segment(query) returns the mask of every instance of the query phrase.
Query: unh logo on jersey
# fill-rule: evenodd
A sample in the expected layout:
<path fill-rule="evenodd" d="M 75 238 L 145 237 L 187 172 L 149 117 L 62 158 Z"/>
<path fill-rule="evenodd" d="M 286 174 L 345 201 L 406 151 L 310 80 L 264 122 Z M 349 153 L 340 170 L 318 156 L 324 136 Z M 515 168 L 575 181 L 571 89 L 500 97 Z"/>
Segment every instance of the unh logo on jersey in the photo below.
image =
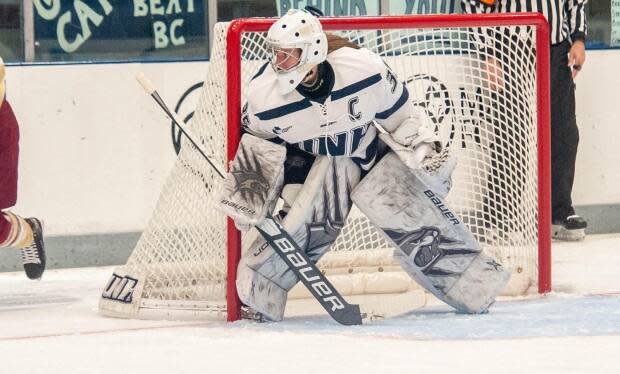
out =
<path fill-rule="evenodd" d="M 120 276 L 114 273 L 113 273 L 109 281 L 103 291 L 102 298 L 117 301 L 123 303 L 131 303 L 133 299 L 133 293 L 138 283 L 137 279 L 127 276 Z"/>
<path fill-rule="evenodd" d="M 297 144 L 299 148 L 307 152 L 314 154 L 329 155 L 334 156 L 349 155 L 357 149 L 363 138 L 366 134 L 371 123 L 369 123 L 353 128 L 352 129 L 331 135 L 318 137 L 306 140 Z"/>

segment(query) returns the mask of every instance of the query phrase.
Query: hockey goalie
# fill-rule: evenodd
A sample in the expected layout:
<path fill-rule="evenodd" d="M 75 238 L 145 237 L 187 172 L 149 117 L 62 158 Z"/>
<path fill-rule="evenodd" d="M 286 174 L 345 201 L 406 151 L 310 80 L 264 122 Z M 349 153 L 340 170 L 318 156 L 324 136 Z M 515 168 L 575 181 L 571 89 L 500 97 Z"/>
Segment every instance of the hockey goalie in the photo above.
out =
<path fill-rule="evenodd" d="M 441 146 L 424 110 L 412 104 L 407 89 L 379 56 L 344 39 L 323 32 L 317 13 L 312 9 L 290 11 L 271 26 L 266 41 L 271 60 L 259 69 L 250 84 L 242 111 L 242 125 L 245 133 L 220 198 L 220 208 L 234 219 L 238 229 L 245 230 L 260 224 L 267 214 L 271 214 L 279 197 L 285 202 L 275 217 L 312 261 L 316 262 L 327 252 L 342 228 L 354 202 L 396 249 L 394 255 L 405 271 L 424 288 L 460 312 L 483 314 L 508 282 L 509 275 L 498 262 L 482 253 L 480 246 L 460 220 L 443 201 L 450 188 L 450 176 L 456 163 Z M 272 322 L 283 318 L 288 292 L 300 279 L 263 239 L 257 239 L 239 262 L 236 284 L 240 299 L 249 308 Z"/>

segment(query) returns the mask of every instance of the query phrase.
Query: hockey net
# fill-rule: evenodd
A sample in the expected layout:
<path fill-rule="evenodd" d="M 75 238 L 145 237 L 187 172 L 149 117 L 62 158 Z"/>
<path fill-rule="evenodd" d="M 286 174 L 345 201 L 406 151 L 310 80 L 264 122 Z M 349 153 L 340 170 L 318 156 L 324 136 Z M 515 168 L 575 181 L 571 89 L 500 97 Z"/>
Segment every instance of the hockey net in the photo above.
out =
<path fill-rule="evenodd" d="M 338 34 L 382 56 L 401 81 L 406 81 L 413 103 L 426 108 L 444 142 L 459 159 L 447 203 L 462 219 L 487 251 L 513 272 L 509 295 L 550 291 L 549 238 L 549 193 L 548 31 L 544 17 L 514 13 L 510 15 L 476 15 L 327 18 L 322 20 L 326 32 Z M 103 314 L 121 317 L 158 317 L 212 316 L 237 320 L 239 306 L 234 286 L 236 269 L 241 245 L 251 243 L 251 233 L 242 239 L 223 215 L 213 208 L 213 197 L 222 181 L 189 142 L 184 142 L 178 160 L 164 186 L 152 218 L 126 264 L 116 269 L 103 292 L 99 307 Z M 188 131 L 221 171 L 234 154 L 239 137 L 239 114 L 247 84 L 267 59 L 264 43 L 266 32 L 273 19 L 248 19 L 215 25 L 213 49 L 202 93 Z M 335 244 L 318 264 L 344 294 L 373 294 L 402 292 L 415 286 L 392 259 L 390 246 L 355 207 Z M 290 298 L 303 297 L 303 290 L 292 289 Z"/>

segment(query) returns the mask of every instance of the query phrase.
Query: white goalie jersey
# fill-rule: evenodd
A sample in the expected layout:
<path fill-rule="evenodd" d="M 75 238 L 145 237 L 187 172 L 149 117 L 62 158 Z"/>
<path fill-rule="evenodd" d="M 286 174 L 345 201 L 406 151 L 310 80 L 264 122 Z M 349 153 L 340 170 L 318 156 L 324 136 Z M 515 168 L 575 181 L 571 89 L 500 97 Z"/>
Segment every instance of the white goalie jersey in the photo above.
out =
<path fill-rule="evenodd" d="M 258 71 L 249 86 L 247 94 L 248 100 L 244 105 L 242 111 L 242 125 L 245 131 L 262 138 L 269 139 L 278 138 L 307 152 L 318 155 L 349 156 L 363 169 L 367 170 L 375 163 L 378 143 L 377 131 L 371 121 L 376 121 L 390 132 L 396 129 L 404 120 L 412 115 L 413 109 L 407 89 L 397 78 L 379 56 L 366 49 L 356 49 L 344 47 L 329 54 L 327 60 L 334 72 L 335 79 L 333 89 L 323 104 L 308 99 L 295 90 L 285 96 L 278 92 L 276 73 L 266 64 Z"/>

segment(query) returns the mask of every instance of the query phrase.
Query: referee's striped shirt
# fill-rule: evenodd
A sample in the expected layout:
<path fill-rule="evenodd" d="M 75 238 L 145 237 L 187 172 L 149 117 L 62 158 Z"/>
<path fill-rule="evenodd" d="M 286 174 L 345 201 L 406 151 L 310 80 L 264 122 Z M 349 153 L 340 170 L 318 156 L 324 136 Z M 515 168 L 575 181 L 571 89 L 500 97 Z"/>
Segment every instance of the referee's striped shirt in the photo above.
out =
<path fill-rule="evenodd" d="M 577 40 L 581 40 L 585 42 L 587 31 L 587 21 L 585 7 L 588 0 L 485 0 L 493 5 L 487 5 L 479 0 L 461 0 L 464 13 L 499 13 L 522 12 L 538 12 L 543 14 L 547 19 L 550 25 L 551 41 L 552 45 L 558 44 L 568 39 L 573 42 Z"/>

